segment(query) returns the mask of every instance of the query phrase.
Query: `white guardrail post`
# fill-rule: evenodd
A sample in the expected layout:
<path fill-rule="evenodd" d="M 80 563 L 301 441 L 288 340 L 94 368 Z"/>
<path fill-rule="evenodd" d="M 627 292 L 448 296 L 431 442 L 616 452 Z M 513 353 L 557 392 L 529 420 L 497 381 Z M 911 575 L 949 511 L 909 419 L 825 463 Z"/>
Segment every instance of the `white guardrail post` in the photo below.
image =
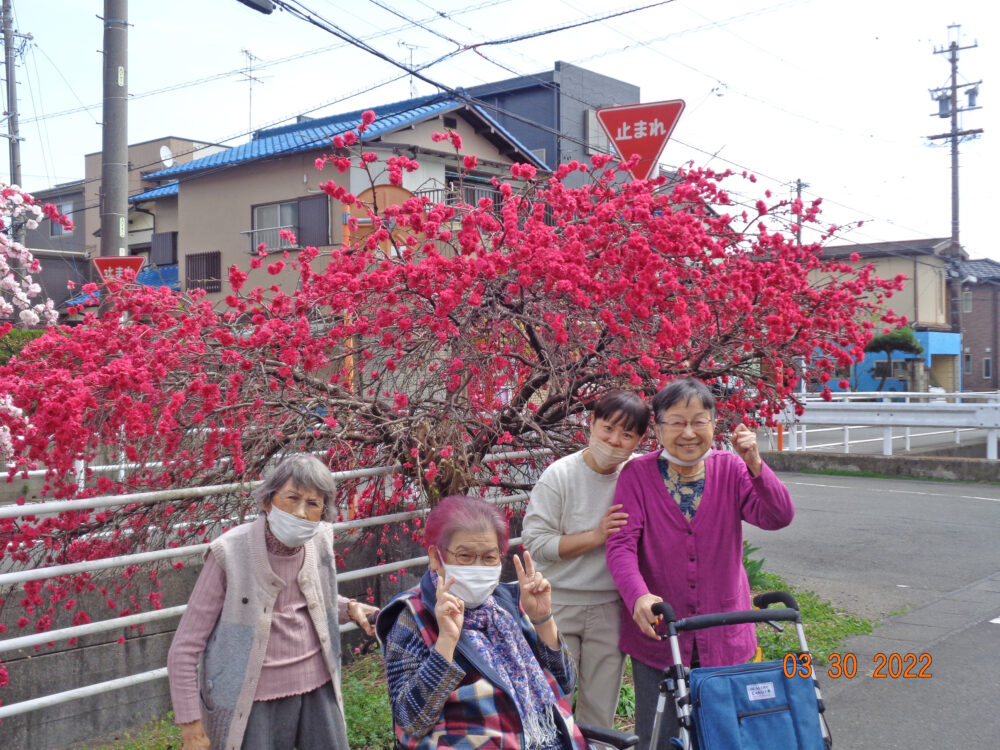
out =
<path fill-rule="evenodd" d="M 893 452 L 893 429 L 891 423 L 886 423 L 883 429 L 883 443 L 882 452 L 884 456 L 891 456 Z M 883 397 L 882 402 L 888 404 L 891 400 L 887 397 Z"/>
<path fill-rule="evenodd" d="M 852 452 L 851 430 L 868 427 L 880 437 L 855 437 L 854 444 L 880 442 L 882 455 L 893 456 L 895 439 L 903 439 L 906 451 L 911 450 L 913 438 L 948 435 L 954 430 L 956 443 L 961 443 L 963 432 L 975 431 L 986 436 L 985 456 L 986 460 L 997 460 L 1000 449 L 1000 392 L 978 393 L 857 392 L 835 395 L 836 401 L 826 402 L 817 396 L 806 398 L 802 415 L 796 415 L 792 409 L 786 409 L 778 419 L 788 432 L 788 450 L 804 450 L 808 442 L 817 443 L 815 436 L 807 436 L 807 427 L 816 427 L 842 431 L 836 443 L 821 444 L 813 448 L 834 448 L 839 445 L 845 455 Z M 895 428 L 903 428 L 904 432 L 897 436 Z M 922 428 L 938 428 L 931 431 Z"/>

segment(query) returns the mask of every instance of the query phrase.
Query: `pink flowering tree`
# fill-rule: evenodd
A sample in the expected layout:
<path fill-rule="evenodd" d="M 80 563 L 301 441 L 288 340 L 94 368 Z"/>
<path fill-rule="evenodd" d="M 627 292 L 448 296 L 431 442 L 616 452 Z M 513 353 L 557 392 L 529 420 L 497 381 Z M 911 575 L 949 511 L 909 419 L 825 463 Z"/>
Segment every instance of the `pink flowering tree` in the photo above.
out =
<path fill-rule="evenodd" d="M 42 298 L 41 287 L 34 278 L 41 270 L 40 264 L 27 247 L 13 238 L 24 229 L 35 229 L 43 216 L 68 228 L 72 228 L 72 223 L 58 212 L 52 204 L 38 205 L 30 195 L 16 187 L 0 184 L 0 337 L 7 335 L 14 325 L 31 327 L 41 323 L 56 324 L 58 316 L 51 299 Z M 12 436 L 6 420 L 17 421 L 23 417 L 22 411 L 16 406 L 10 393 L 0 389 L 0 461 L 5 461 L 13 456 Z"/>
<path fill-rule="evenodd" d="M 489 459 L 499 451 L 569 451 L 579 446 L 587 405 L 604 389 L 624 386 L 650 395 L 671 378 L 689 375 L 738 386 L 720 405 L 724 420 L 771 424 L 806 376 L 826 383 L 837 369 L 861 358 L 874 327 L 898 322 L 882 303 L 902 282 L 821 258 L 819 245 L 796 245 L 795 225 L 818 221 L 819 206 L 761 198 L 752 208 L 734 206 L 722 183 L 754 179 L 700 169 L 680 172 L 674 181 L 624 181 L 622 169 L 600 155 L 587 164 L 573 162 L 546 176 L 521 163 L 510 168 L 512 181 L 495 180 L 496 197 L 472 205 L 415 198 L 390 206 L 365 205 L 334 180 L 322 184 L 327 193 L 372 221 L 351 223 L 352 241 L 327 253 L 310 248 L 280 258 L 263 252 L 251 261 L 287 283 L 248 289 L 246 269 L 230 268 L 228 297 L 216 305 L 201 296 L 112 281 L 106 313 L 89 312 L 79 327 L 50 330 L 0 373 L 17 414 L 0 414 L 13 439 L 10 474 L 38 465 L 48 471 L 43 497 L 66 498 L 257 479 L 273 457 L 285 451 L 319 451 L 334 470 L 397 465 L 393 476 L 339 483 L 342 513 L 367 515 L 411 508 L 453 492 L 512 491 L 529 487 L 524 466 Z M 0 524 L 0 554 L 36 566 L 200 541 L 249 509 L 246 496 L 221 494 L 205 500 L 138 505 Z M 79 577 L 34 587 L 18 598 L 34 628 L 44 628 L 81 588 L 99 586 L 120 613 L 159 603 L 133 593 L 119 606 L 123 586 Z M 338 137 L 316 167 L 341 172 L 360 166 L 378 183 L 398 184 L 417 164 L 406 157 L 379 158 L 358 148 L 373 114 L 355 130 Z M 77 462 L 122 461 L 122 474 L 86 475 L 82 490 L 73 469 Z M 384 557 L 400 534 L 419 533 L 415 525 L 380 529 L 369 542 Z M 458 134 L 442 133 L 465 171 L 476 169 L 476 156 L 462 154 Z M 583 187 L 568 188 L 563 180 L 574 171 L 590 178 Z"/>
<path fill-rule="evenodd" d="M 72 228 L 72 223 L 58 212 L 51 204 L 40 205 L 28 194 L 21 191 L 18 187 L 0 184 L 0 336 L 6 334 L 14 323 L 32 327 L 42 321 L 54 325 L 58 318 L 52 300 L 42 298 L 41 288 L 32 276 L 40 273 L 41 267 L 28 248 L 12 238 L 22 229 L 35 229 L 42 218 L 47 218 L 68 228 Z"/>

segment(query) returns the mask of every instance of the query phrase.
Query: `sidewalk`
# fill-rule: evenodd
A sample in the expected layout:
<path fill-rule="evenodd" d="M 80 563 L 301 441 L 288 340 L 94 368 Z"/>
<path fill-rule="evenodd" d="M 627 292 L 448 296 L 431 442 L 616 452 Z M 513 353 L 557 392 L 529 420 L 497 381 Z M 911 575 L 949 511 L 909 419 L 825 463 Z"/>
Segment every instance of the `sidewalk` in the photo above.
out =
<path fill-rule="evenodd" d="M 857 661 L 857 676 L 833 678 L 837 668 L 819 667 L 818 672 L 835 746 L 838 750 L 907 750 L 920 747 L 1000 748 L 1000 622 L 993 621 L 1000 618 L 1000 572 L 889 619 L 870 634 L 846 639 L 841 656 L 852 655 Z M 922 671 L 930 677 L 905 677 Z"/>

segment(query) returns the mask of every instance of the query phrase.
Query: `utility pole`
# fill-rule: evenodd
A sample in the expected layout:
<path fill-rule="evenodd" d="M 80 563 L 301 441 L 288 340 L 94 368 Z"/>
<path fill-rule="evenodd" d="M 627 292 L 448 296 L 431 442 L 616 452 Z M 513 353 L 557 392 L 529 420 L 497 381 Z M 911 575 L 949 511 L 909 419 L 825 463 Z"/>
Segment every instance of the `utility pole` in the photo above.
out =
<path fill-rule="evenodd" d="M 5 68 L 7 96 L 7 135 L 9 143 L 10 175 L 11 184 L 21 186 L 20 138 L 19 133 L 17 103 L 15 55 L 13 23 L 12 0 L 3 0 L 2 6 L 3 22 L 3 40 L 5 56 Z"/>
<path fill-rule="evenodd" d="M 949 25 L 949 31 L 954 30 L 954 40 L 946 47 L 934 49 L 934 54 L 948 54 L 951 68 L 950 86 L 930 90 L 932 98 L 938 102 L 939 110 L 936 115 L 942 118 L 950 117 L 951 127 L 949 132 L 927 137 L 931 141 L 949 139 L 951 144 L 951 177 L 952 187 L 951 206 L 952 210 L 951 227 L 951 256 L 957 259 L 961 253 L 959 226 L 959 142 L 967 137 L 980 134 L 984 131 L 980 129 L 959 130 L 958 113 L 981 108 L 975 105 L 980 82 L 958 84 L 958 55 L 959 51 L 977 47 L 976 43 L 966 46 L 959 46 L 958 37 L 959 25 Z M 960 89 L 964 89 L 968 100 L 968 106 L 959 108 L 958 95 Z"/>
<path fill-rule="evenodd" d="M 128 221 L 127 210 L 128 186 L 127 99 L 127 0 L 104 0 L 104 50 L 102 148 L 101 217 L 101 256 L 128 256 Z"/>

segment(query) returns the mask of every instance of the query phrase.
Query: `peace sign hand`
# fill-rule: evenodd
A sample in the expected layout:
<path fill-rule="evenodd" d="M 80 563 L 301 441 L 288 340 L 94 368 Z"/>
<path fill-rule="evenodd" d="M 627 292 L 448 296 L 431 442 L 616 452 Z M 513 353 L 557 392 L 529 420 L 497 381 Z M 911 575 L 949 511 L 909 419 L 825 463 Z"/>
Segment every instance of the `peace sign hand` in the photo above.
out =
<path fill-rule="evenodd" d="M 439 575 L 436 590 L 436 603 L 434 612 L 438 627 L 439 642 L 443 640 L 453 645 L 458 642 L 464 621 L 464 602 L 459 598 L 448 592 L 457 579 L 453 576 L 446 581 L 444 575 Z"/>
<path fill-rule="evenodd" d="M 530 620 L 536 620 L 551 614 L 551 584 L 541 573 L 536 571 L 530 553 L 525 549 L 523 566 L 520 558 L 515 553 L 513 560 L 521 594 L 521 603 Z"/>

